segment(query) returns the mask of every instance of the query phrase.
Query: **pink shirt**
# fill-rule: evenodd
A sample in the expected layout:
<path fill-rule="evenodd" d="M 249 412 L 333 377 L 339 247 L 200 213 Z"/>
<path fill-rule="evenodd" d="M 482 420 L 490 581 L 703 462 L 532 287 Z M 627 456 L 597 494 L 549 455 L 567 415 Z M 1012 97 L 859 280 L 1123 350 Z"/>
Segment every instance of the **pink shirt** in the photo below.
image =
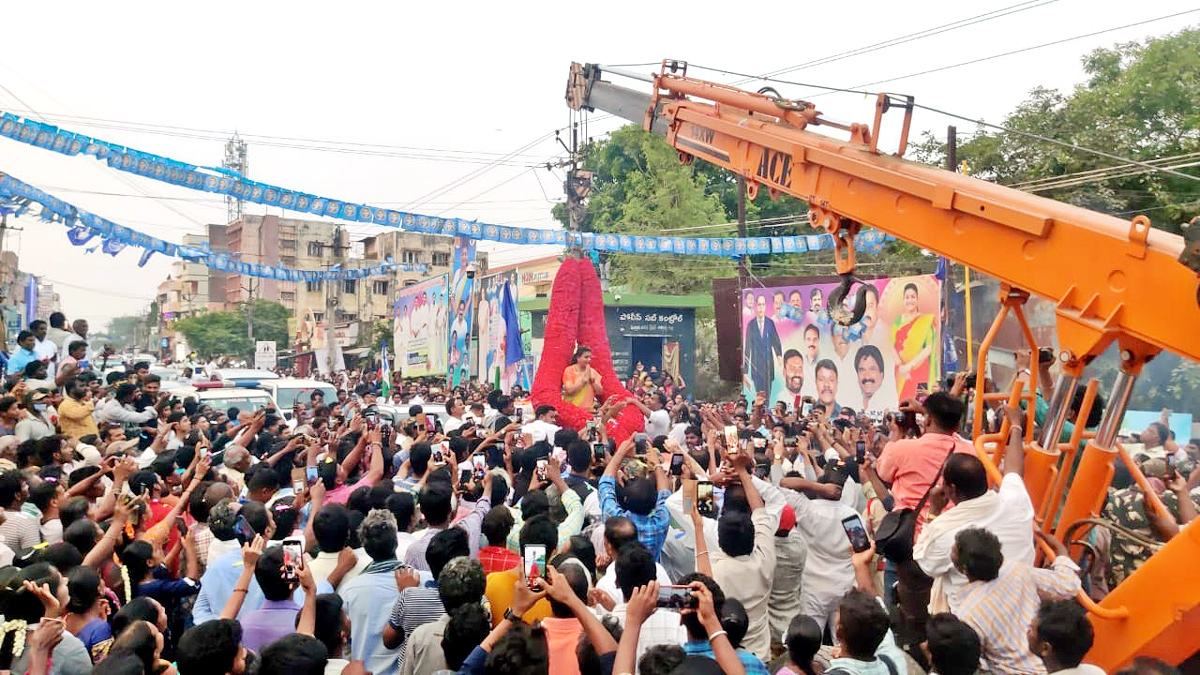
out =
<path fill-rule="evenodd" d="M 892 484 L 890 489 L 895 502 L 895 508 L 915 508 L 931 484 L 950 452 L 975 454 L 973 445 L 960 437 L 934 433 L 927 433 L 917 438 L 888 442 L 878 460 L 876 470 L 880 478 Z"/>

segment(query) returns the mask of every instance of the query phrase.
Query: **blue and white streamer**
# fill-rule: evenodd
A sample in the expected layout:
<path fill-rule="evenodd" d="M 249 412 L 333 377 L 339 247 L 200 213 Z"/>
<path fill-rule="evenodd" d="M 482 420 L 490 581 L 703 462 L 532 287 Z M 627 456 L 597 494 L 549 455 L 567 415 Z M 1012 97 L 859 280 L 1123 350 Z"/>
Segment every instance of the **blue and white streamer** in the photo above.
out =
<path fill-rule="evenodd" d="M 97 236 L 103 241 L 100 251 L 115 256 L 128 246 L 145 249 L 137 265 L 144 266 L 153 253 L 176 257 L 224 271 L 249 276 L 289 281 L 349 280 L 385 276 L 393 270 L 426 274 L 429 266 L 394 263 L 389 256 L 386 262 L 369 267 L 318 271 L 297 270 L 235 260 L 226 255 L 201 247 L 178 245 L 119 225 L 71 205 L 9 175 L 0 173 L 0 199 L 11 203 L 4 205 L 18 212 L 27 211 L 30 203 L 38 203 L 43 207 L 39 217 L 47 222 L 60 222 L 68 227 L 67 236 L 72 245 L 83 246 Z"/>
<path fill-rule="evenodd" d="M 776 237 L 722 238 L 660 237 L 652 236 L 583 233 L 485 224 L 477 221 L 424 215 L 317 196 L 254 181 L 222 168 L 197 166 L 59 129 L 55 126 L 6 113 L 0 116 L 0 136 L 66 155 L 88 155 L 104 161 L 112 168 L 182 187 L 239 198 L 244 201 L 350 221 L 399 228 L 409 231 L 456 236 L 514 244 L 552 244 L 598 251 L 630 253 L 652 253 L 728 257 L 828 250 L 833 248 L 833 239 L 827 234 Z M 883 233 L 863 230 L 857 237 L 856 244 L 861 251 L 878 251 L 885 239 Z"/>

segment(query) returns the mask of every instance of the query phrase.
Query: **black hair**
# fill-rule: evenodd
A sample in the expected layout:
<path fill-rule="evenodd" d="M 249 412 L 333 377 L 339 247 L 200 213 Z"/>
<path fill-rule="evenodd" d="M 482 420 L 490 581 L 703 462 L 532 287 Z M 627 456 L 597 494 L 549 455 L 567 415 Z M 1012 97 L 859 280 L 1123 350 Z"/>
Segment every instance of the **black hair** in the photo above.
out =
<path fill-rule="evenodd" d="M 649 515 L 655 508 L 657 501 L 657 486 L 654 480 L 647 478 L 637 478 L 626 481 L 619 493 L 623 506 L 632 512 L 641 515 Z"/>
<path fill-rule="evenodd" d="M 16 502 L 21 494 L 25 480 L 22 474 L 18 470 L 0 471 L 0 507 L 7 508 Z"/>
<path fill-rule="evenodd" d="M 642 675 L 669 675 L 685 662 L 687 655 L 681 646 L 674 644 L 656 644 L 645 651 L 637 662 L 637 672 Z"/>
<path fill-rule="evenodd" d="M 860 660 L 872 660 L 876 650 L 885 638 L 890 626 L 887 613 L 874 597 L 858 589 L 850 589 L 839 602 L 838 635 L 848 657 Z"/>
<path fill-rule="evenodd" d="M 101 577 L 95 569 L 81 565 L 71 570 L 67 578 L 69 600 L 66 609 L 70 612 L 77 614 L 82 614 L 88 611 L 100 597 Z"/>
<path fill-rule="evenodd" d="M 489 545 L 504 547 L 515 521 L 511 512 L 507 506 L 501 505 L 492 508 L 484 517 L 481 530 Z"/>
<path fill-rule="evenodd" d="M 350 528 L 349 517 L 346 508 L 338 504 L 329 504 L 322 507 L 313 520 L 313 533 L 321 552 L 334 552 L 341 551 L 349 540 Z"/>
<path fill-rule="evenodd" d="M 569 443 L 566 447 L 566 453 L 568 462 L 573 471 L 584 473 L 591 465 L 592 459 L 592 450 L 589 444 L 585 441 L 577 439 Z"/>
<path fill-rule="evenodd" d="M 718 520 L 718 545 L 725 554 L 733 557 L 748 555 L 754 551 L 754 527 L 750 513 L 739 509 L 735 510 L 725 509 Z"/>
<path fill-rule="evenodd" d="M 262 591 L 264 598 L 270 601 L 282 601 L 288 599 L 292 593 L 292 585 L 283 575 L 284 561 L 285 563 L 283 548 L 279 546 L 272 546 L 265 549 L 261 554 L 255 566 L 254 577 Z"/>
<path fill-rule="evenodd" d="M 700 582 L 708 589 L 713 599 L 713 610 L 719 616 L 726 600 L 724 592 L 714 579 L 698 572 L 683 576 L 677 581 L 678 585 L 686 586 L 694 582 Z M 691 637 L 703 638 L 707 636 L 707 631 L 700 622 L 697 614 L 693 612 L 681 616 L 681 621 Z"/>
<path fill-rule="evenodd" d="M 111 619 L 112 635 L 117 637 L 127 628 L 138 621 L 146 621 L 157 624 L 159 617 L 159 609 L 154 600 L 148 597 L 138 597 L 127 602 Z M 240 643 L 240 628 L 238 640 Z"/>
<path fill-rule="evenodd" d="M 946 484 L 954 486 L 961 500 L 973 499 L 984 495 L 988 490 L 988 480 L 986 471 L 981 461 L 974 454 L 962 453 L 953 453 L 946 461 L 943 473 Z"/>
<path fill-rule="evenodd" d="M 335 593 L 319 594 L 315 600 L 315 606 L 316 612 L 314 630 L 314 636 L 324 644 L 329 654 L 339 654 L 345 642 L 342 636 L 343 624 L 344 602 L 340 596 Z M 296 623 L 300 621 L 300 616 L 297 612 Z"/>
<path fill-rule="evenodd" d="M 719 615 L 719 620 L 723 629 L 727 632 L 727 636 L 735 650 L 741 646 L 749 627 L 749 618 L 744 606 L 740 600 L 728 596 Z"/>
<path fill-rule="evenodd" d="M 1098 425 L 1102 419 L 1105 407 L 1105 402 L 1101 395 L 1097 393 L 1094 400 L 1085 423 L 1086 428 L 1092 428 Z M 1075 389 L 1070 406 L 1070 408 L 1076 411 L 1081 410 L 1087 386 L 1080 384 Z"/>
<path fill-rule="evenodd" d="M 255 501 L 249 501 L 243 504 L 238 514 L 245 518 L 247 522 L 256 534 L 265 535 L 270 524 L 266 507 L 263 503 Z"/>
<path fill-rule="evenodd" d="M 930 419 L 935 422 L 942 430 L 953 431 L 958 429 L 966 410 L 966 404 L 961 400 L 951 396 L 945 392 L 935 392 L 927 397 L 924 403 L 925 410 Z"/>
<path fill-rule="evenodd" d="M 426 521 L 430 526 L 437 527 L 444 526 L 451 517 L 451 498 L 454 490 L 449 486 L 439 481 L 428 483 L 419 495 L 418 502 Z"/>
<path fill-rule="evenodd" d="M 444 654 L 446 665 L 449 670 L 458 670 L 474 648 L 486 638 L 491 629 L 490 616 L 480 603 L 476 602 L 462 605 L 448 611 L 449 619 L 443 633 L 441 644 Z"/>
<path fill-rule="evenodd" d="M 397 523 L 397 527 L 399 531 L 405 531 L 412 526 L 413 517 L 416 509 L 416 505 L 414 495 L 409 492 L 400 492 L 389 495 L 385 502 L 385 507 L 395 516 Z"/>
<path fill-rule="evenodd" d="M 596 555 L 595 548 L 590 538 L 580 535 L 573 535 L 569 539 L 570 556 L 576 558 L 581 562 L 591 575 L 593 579 L 597 577 L 595 561 Z"/>
<path fill-rule="evenodd" d="M 861 362 L 868 358 L 874 359 L 881 373 L 881 380 L 884 376 L 885 370 L 883 357 L 879 348 L 875 345 L 867 344 L 858 349 L 854 358 L 854 365 L 856 372 Z"/>
<path fill-rule="evenodd" d="M 68 488 L 73 487 L 92 475 L 102 472 L 100 467 L 88 465 L 76 468 L 68 474 Z"/>
<path fill-rule="evenodd" d="M 1036 614 L 1037 628 L 1035 637 L 1037 641 L 1047 643 L 1060 667 L 1073 668 L 1078 666 L 1091 648 L 1094 640 L 1094 630 L 1083 607 L 1073 598 L 1057 600 L 1043 600 Z"/>
<path fill-rule="evenodd" d="M 540 515 L 525 521 L 519 535 L 519 543 L 522 549 L 526 546 L 532 544 L 545 546 L 548 552 L 556 550 L 558 545 L 558 530 L 554 522 L 546 515 Z"/>
<path fill-rule="evenodd" d="M 58 542 L 41 549 L 36 561 L 50 563 L 58 570 L 65 572 L 71 571 L 82 564 L 84 556 L 75 546 L 66 542 Z"/>
<path fill-rule="evenodd" d="M 153 673 L 156 665 L 157 640 L 154 627 L 147 621 L 139 621 L 132 624 L 118 636 L 116 636 L 108 652 L 108 658 L 117 657 L 128 655 L 136 657 L 143 665 L 146 673 Z"/>
<path fill-rule="evenodd" d="M 971 627 L 950 613 L 940 613 L 929 617 L 926 627 L 927 647 L 929 651 L 933 668 L 939 675 L 973 675 L 978 669 L 981 651 L 981 643 L 979 637 Z"/>
<path fill-rule="evenodd" d="M 790 622 L 784 636 L 784 644 L 787 650 L 789 659 L 792 663 L 803 671 L 805 675 L 815 675 L 812 665 L 812 661 L 821 646 L 823 637 L 821 628 L 813 618 L 804 614 L 797 614 Z"/>
<path fill-rule="evenodd" d="M 100 536 L 98 533 L 95 523 L 87 519 L 76 519 L 63 529 L 63 541 L 67 542 L 74 546 L 77 550 L 84 551 L 90 551 Z"/>
<path fill-rule="evenodd" d="M 428 467 L 432 452 L 430 444 L 422 442 L 412 444 L 409 453 L 410 468 L 415 476 L 423 476 L 428 469 Z"/>
<path fill-rule="evenodd" d="M 519 622 L 509 629 L 507 633 L 497 641 L 487 659 L 486 673 L 521 673 L 525 675 L 548 675 L 549 658 L 548 647 L 542 628 L 530 626 Z"/>
<path fill-rule="evenodd" d="M 36 595 L 24 591 L 23 581 L 31 581 L 36 585 L 49 584 L 52 595 L 56 590 L 61 578 L 52 565 L 43 562 L 34 564 L 22 569 L 10 566 L 0 569 L 0 613 L 8 620 L 22 620 L 35 626 L 44 615 L 44 607 Z M 10 631 L 0 638 L 0 668 L 10 669 L 14 656 L 12 652 L 15 639 L 15 631 Z"/>
<path fill-rule="evenodd" d="M 579 358 L 586 353 L 590 353 L 593 351 L 590 347 L 583 345 L 579 345 L 574 352 L 569 365 L 573 365 L 577 363 Z"/>
<path fill-rule="evenodd" d="M 314 637 L 297 633 L 290 633 L 262 649 L 258 675 L 323 675 L 329 656 L 325 646 Z"/>
<path fill-rule="evenodd" d="M 371 510 L 369 504 L 371 487 L 363 485 L 352 490 L 347 500 L 347 508 L 353 511 L 359 512 L 365 515 Z"/>
<path fill-rule="evenodd" d="M 129 653 L 109 654 L 95 666 L 90 675 L 146 675 L 147 671 L 144 663 L 139 656 Z"/>
<path fill-rule="evenodd" d="M 141 470 L 132 475 L 128 480 L 128 482 L 131 492 L 136 495 L 149 495 L 153 487 L 157 484 L 159 477 L 154 471 L 148 470 Z"/>
<path fill-rule="evenodd" d="M 468 537 L 464 529 L 459 527 L 451 527 L 437 533 L 431 538 L 425 554 L 427 564 L 433 577 L 437 579 L 446 565 L 455 558 L 471 556 Z"/>
<path fill-rule="evenodd" d="M 822 369 L 829 370 L 837 376 L 838 372 L 837 367 L 833 361 L 829 359 L 821 359 L 814 365 L 814 374 Z"/>
<path fill-rule="evenodd" d="M 28 502 L 35 506 L 43 513 L 48 510 L 52 501 L 58 496 L 59 484 L 55 481 L 47 481 L 30 488 Z"/>
<path fill-rule="evenodd" d="M 956 533 L 954 546 L 959 569 L 972 581 L 991 581 L 997 578 L 1003 562 L 1003 556 L 999 540 L 993 533 L 981 528 L 966 528 Z"/>
<path fill-rule="evenodd" d="M 533 518 L 539 515 L 548 514 L 550 509 L 549 499 L 545 492 L 540 491 L 527 492 L 521 500 L 520 504 L 523 519 L 526 520 Z"/>
<path fill-rule="evenodd" d="M 153 556 L 153 547 L 149 542 L 142 540 L 136 540 L 125 547 L 119 556 L 122 564 L 126 568 L 135 596 L 137 592 L 137 587 L 151 570 L 150 561 Z"/>
<path fill-rule="evenodd" d="M 653 555 L 646 547 L 639 543 L 626 545 L 618 551 L 615 562 L 617 585 L 627 602 L 637 588 L 648 584 L 657 578 L 657 572 Z"/>

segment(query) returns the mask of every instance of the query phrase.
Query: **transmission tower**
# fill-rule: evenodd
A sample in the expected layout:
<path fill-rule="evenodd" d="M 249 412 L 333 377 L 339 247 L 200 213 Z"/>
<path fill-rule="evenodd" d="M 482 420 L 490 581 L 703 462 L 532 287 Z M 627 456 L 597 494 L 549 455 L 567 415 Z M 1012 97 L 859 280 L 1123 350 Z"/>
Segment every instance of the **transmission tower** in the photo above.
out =
<path fill-rule="evenodd" d="M 232 171 L 243 177 L 248 176 L 247 144 L 235 133 L 227 142 L 225 149 L 225 157 L 221 167 Z M 243 204 L 241 199 L 227 194 L 226 198 L 227 212 L 227 223 L 231 223 L 241 218 L 243 214 Z"/>

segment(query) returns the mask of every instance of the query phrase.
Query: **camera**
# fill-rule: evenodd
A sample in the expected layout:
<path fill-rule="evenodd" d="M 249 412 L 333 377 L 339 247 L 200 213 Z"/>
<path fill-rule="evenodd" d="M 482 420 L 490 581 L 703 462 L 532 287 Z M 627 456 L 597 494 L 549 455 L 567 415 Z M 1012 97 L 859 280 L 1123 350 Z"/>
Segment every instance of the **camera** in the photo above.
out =
<path fill-rule="evenodd" d="M 977 380 L 977 374 L 973 372 L 966 377 L 965 388 L 970 389 L 976 388 Z M 958 373 L 950 373 L 945 382 L 945 390 L 948 391 L 953 388 Z"/>

